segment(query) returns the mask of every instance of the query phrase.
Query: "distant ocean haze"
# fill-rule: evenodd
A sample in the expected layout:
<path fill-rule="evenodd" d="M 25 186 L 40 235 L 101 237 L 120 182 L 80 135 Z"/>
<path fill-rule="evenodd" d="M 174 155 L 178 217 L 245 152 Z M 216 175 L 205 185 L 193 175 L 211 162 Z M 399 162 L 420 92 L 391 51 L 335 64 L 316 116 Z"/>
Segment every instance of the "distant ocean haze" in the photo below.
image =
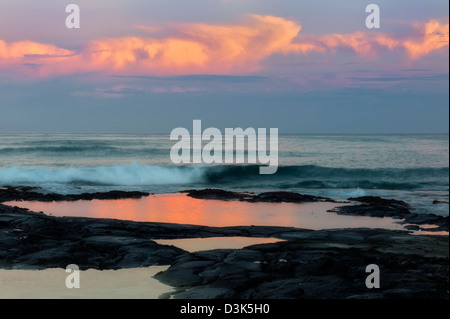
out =
<path fill-rule="evenodd" d="M 258 192 L 272 190 L 286 190 L 341 199 L 351 196 L 374 195 L 405 200 L 418 212 L 448 215 L 449 179 L 449 135 L 279 135 L 279 167 L 274 175 L 259 175 L 259 165 L 231 164 L 200 164 L 176 165 L 170 161 L 170 150 L 174 143 L 166 134 L 0 134 L 0 185 L 23 185 L 38 186 L 45 192 L 74 193 L 104 191 L 113 189 L 130 190 L 141 190 L 156 193 L 170 193 L 189 188 L 220 188 L 234 190 Z"/>

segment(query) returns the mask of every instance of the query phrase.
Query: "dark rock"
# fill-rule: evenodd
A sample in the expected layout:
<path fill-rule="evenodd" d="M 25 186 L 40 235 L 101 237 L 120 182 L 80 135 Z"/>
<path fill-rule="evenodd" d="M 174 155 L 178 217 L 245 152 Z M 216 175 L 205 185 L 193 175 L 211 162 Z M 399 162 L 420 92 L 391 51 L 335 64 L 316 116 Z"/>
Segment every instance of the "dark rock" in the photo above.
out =
<path fill-rule="evenodd" d="M 251 202 L 286 202 L 293 203 L 316 202 L 321 202 L 325 201 L 330 202 L 336 202 L 330 198 L 310 195 L 306 195 L 293 192 L 287 192 L 283 191 L 275 192 L 264 192 L 259 194 L 247 193 L 242 193 L 227 191 L 219 189 L 204 189 L 202 190 L 190 190 L 182 191 L 183 193 L 187 193 L 187 196 L 200 199 L 232 200 L 246 201 Z"/>
<path fill-rule="evenodd" d="M 242 250 L 214 250 L 183 255 L 172 264 L 167 271 L 159 273 L 156 278 L 162 282 L 174 285 L 178 290 L 171 295 L 176 298 L 204 298 L 203 293 L 212 298 L 290 299 L 331 299 L 354 298 L 360 299 L 385 298 L 448 298 L 448 237 L 413 236 L 405 232 L 382 230 L 356 229 L 314 231 L 308 235 L 304 234 L 304 239 L 248 247 Z M 366 266 L 373 263 L 378 264 L 381 272 L 381 287 L 377 289 L 368 289 L 365 285 L 367 274 L 365 270 Z M 352 245 L 356 233 L 360 239 L 356 245 Z M 186 267 L 188 263 L 193 263 L 194 267 Z"/>
<path fill-rule="evenodd" d="M 39 269 L 54 267 L 64 268 L 71 263 L 77 264 L 80 268 L 111 269 L 157 265 L 171 265 L 166 271 L 156 274 L 156 278 L 175 287 L 176 291 L 170 295 L 176 298 L 271 298 L 341 299 L 346 298 L 370 299 L 375 298 L 417 298 L 448 299 L 449 271 L 448 236 L 415 236 L 406 231 L 396 231 L 381 229 L 364 229 L 306 230 L 289 227 L 254 226 L 226 227 L 213 227 L 159 223 L 145 223 L 119 220 L 72 217 L 54 217 L 0 204 L 0 268 Z M 250 246 L 243 249 L 220 249 L 190 253 L 176 247 L 157 244 L 154 239 L 212 237 L 217 236 L 239 236 L 274 237 L 287 240 L 281 242 Z M 424 223 L 423 216 L 409 212 L 401 203 L 377 199 L 369 202 L 365 199 L 361 205 L 370 206 L 365 212 L 382 210 L 388 206 L 388 211 Z M 381 271 L 381 289 L 368 289 L 365 285 L 366 274 L 365 267 L 370 264 L 377 264 Z M 437 223 L 443 220 L 433 217 Z"/>
<path fill-rule="evenodd" d="M 330 198 L 308 195 L 301 194 L 293 192 L 285 192 L 280 191 L 276 192 L 267 192 L 261 193 L 250 198 L 246 201 L 257 202 L 288 202 L 293 203 L 314 202 L 320 202 L 324 201 L 331 202 L 335 201 Z"/>
<path fill-rule="evenodd" d="M 107 192 L 88 193 L 64 195 L 52 193 L 46 194 L 34 191 L 37 187 L 30 187 L 18 186 L 16 187 L 6 186 L 0 189 L 0 202 L 13 201 L 42 201 L 46 202 L 57 201 L 75 201 L 82 200 L 105 199 L 114 199 L 137 198 L 144 197 L 150 195 L 149 193 L 134 191 L 120 191 L 114 190 Z"/>
<path fill-rule="evenodd" d="M 449 216 L 440 216 L 433 214 L 419 214 L 411 212 L 408 204 L 402 201 L 393 199 L 389 199 L 373 196 L 365 196 L 363 197 L 350 198 L 347 200 L 363 203 L 358 205 L 350 205 L 337 207 L 329 211 L 343 215 L 361 216 L 380 217 L 388 217 L 396 219 L 402 219 L 401 223 L 408 224 L 422 225 L 427 224 L 439 226 L 433 229 L 435 231 L 449 231 Z M 413 230 L 410 225 L 408 229 Z"/>
<path fill-rule="evenodd" d="M 156 244 L 148 234 L 156 229 L 151 225 L 141 228 L 139 223 L 130 223 L 117 220 L 62 217 L 54 217 L 32 212 L 3 205 L 0 205 L 0 220 L 3 226 L 0 232 L 0 250 L 2 254 L 0 260 L 0 268 L 32 268 L 37 269 L 53 267 L 63 268 L 72 263 L 76 264 L 82 269 L 92 268 L 99 269 L 112 269 L 147 266 L 152 265 L 167 265 L 186 251 L 175 247 Z"/>
<path fill-rule="evenodd" d="M 199 199 L 206 199 L 227 200 L 243 200 L 246 196 L 251 197 L 254 195 L 247 193 L 240 193 L 222 190 L 220 189 L 204 189 L 200 190 L 189 190 L 181 191 L 181 193 L 187 193 L 187 197 L 188 196 Z"/>
<path fill-rule="evenodd" d="M 408 208 L 408 204 L 403 201 L 392 199 L 387 199 L 376 196 L 364 196 L 360 197 L 354 197 L 348 198 L 348 200 L 353 201 L 355 201 L 368 204 L 380 206 L 388 206 L 399 207 Z"/>
<path fill-rule="evenodd" d="M 185 251 L 175 247 L 156 244 L 152 239 L 199 238 L 226 236 L 272 237 L 293 231 L 297 232 L 302 230 L 287 227 L 255 226 L 223 227 L 213 227 L 160 223 L 146 223 L 109 219 L 102 219 L 75 217 L 55 217 L 29 211 L 25 209 L 0 204 L 0 267 L 7 268 L 30 268 L 65 267 L 71 263 L 77 264 L 80 268 L 111 269 L 148 266 L 153 265 L 167 265 L 174 261 L 176 257 L 183 255 Z"/>

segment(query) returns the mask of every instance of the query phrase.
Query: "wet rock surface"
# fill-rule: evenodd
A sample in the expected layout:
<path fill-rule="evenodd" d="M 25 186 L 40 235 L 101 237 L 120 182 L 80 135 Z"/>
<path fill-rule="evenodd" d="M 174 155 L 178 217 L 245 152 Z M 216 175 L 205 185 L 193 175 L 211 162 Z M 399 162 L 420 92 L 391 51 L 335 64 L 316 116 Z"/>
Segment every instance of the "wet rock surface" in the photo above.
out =
<path fill-rule="evenodd" d="M 142 198 L 151 194 L 149 193 L 134 191 L 119 191 L 115 190 L 107 192 L 88 193 L 76 194 L 69 194 L 67 195 L 52 193 L 47 194 L 38 192 L 36 187 L 12 186 L 5 186 L 0 189 L 0 202 L 15 201 L 40 201 L 44 202 L 61 201 L 69 201 L 88 200 L 99 199 L 99 200 L 108 199 Z"/>
<path fill-rule="evenodd" d="M 290 231 L 295 231 L 295 228 L 273 227 L 268 226 L 212 227 L 159 223 L 147 223 L 110 219 L 85 218 L 81 217 L 60 217 L 48 216 L 42 213 L 31 212 L 26 209 L 8 206 L 0 204 L 0 268 L 37 269 L 53 267 L 61 267 L 65 268 L 68 264 L 75 263 L 82 269 L 92 268 L 97 269 L 113 269 L 150 266 L 151 265 L 168 265 L 178 256 L 185 253 L 184 250 L 171 246 L 157 244 L 151 239 L 170 239 L 207 237 L 236 236 L 270 237 L 274 235 Z"/>
<path fill-rule="evenodd" d="M 282 191 L 272 192 L 264 192 L 259 194 L 235 192 L 218 189 L 203 189 L 201 190 L 190 190 L 182 191 L 182 193 L 186 193 L 188 196 L 199 199 L 231 200 L 235 200 L 251 202 L 271 202 L 276 203 L 285 202 L 294 203 L 317 202 L 336 202 L 330 198 L 310 195 L 306 195 L 293 192 Z"/>
<path fill-rule="evenodd" d="M 163 282 L 177 287 L 178 291 L 172 295 L 176 298 L 199 298 L 205 293 L 212 298 L 255 298 L 286 299 L 295 298 L 318 299 L 352 298 L 359 299 L 386 298 L 448 298 L 448 237 L 411 236 L 401 231 L 362 229 L 345 229 L 308 232 L 290 232 L 279 236 L 289 240 L 285 242 L 251 246 L 238 250 L 216 250 L 192 253 L 179 256 L 167 271 L 157 274 L 156 278 Z M 380 289 L 368 289 L 364 283 L 368 275 L 365 271 L 368 264 L 377 264 L 380 269 Z"/>
<path fill-rule="evenodd" d="M 436 236 L 412 235 L 408 230 L 363 229 L 308 230 L 289 227 L 255 226 L 215 227 L 75 217 L 56 217 L 0 204 L 0 269 L 41 269 L 53 267 L 64 268 L 70 264 L 76 264 L 82 269 L 111 269 L 141 267 L 153 265 L 171 265 L 167 270 L 156 275 L 157 279 L 176 288 L 175 292 L 165 296 L 176 298 L 284 298 L 329 299 L 354 298 L 358 299 L 399 298 L 449 298 L 449 264 L 448 236 Z M 155 239 L 218 237 L 224 236 L 273 237 L 286 240 L 281 242 L 249 246 L 242 249 L 218 249 L 190 253 L 174 246 L 156 244 Z M 340 213 L 381 217 L 386 216 L 417 222 L 414 229 L 424 223 L 430 223 L 430 219 L 411 213 L 405 202 L 381 198 L 364 197 L 349 199 L 359 204 L 340 207 Z M 1 200 L 18 200 L 27 196 L 48 201 L 54 195 L 35 195 L 34 189 L 19 189 L 5 188 L 0 192 Z M 288 192 L 251 194 L 250 201 L 256 198 L 269 202 L 304 200 Z M 368 289 L 365 284 L 368 274 L 365 270 L 368 264 L 377 264 L 380 269 L 380 289 Z M 241 193 L 212 192 L 208 191 L 193 196 L 216 196 L 216 199 L 241 200 Z M 98 193 L 89 195 L 94 198 L 113 194 Z M 112 193 L 116 196 L 135 195 L 122 193 Z"/>
<path fill-rule="evenodd" d="M 122 221 L 80 218 L 58 217 L 47 216 L 41 213 L 28 212 L 24 209 L 11 207 L 0 204 L 0 267 L 8 269 L 39 269 L 55 267 L 65 268 L 68 264 L 76 264 L 82 269 L 92 268 L 97 269 L 112 269 L 147 266 L 152 265 L 166 265 L 175 257 L 185 252 L 181 249 L 157 244 L 148 237 L 139 225 Z"/>
<path fill-rule="evenodd" d="M 393 199 L 389 199 L 373 196 L 364 196 L 362 197 L 348 198 L 349 201 L 356 202 L 356 205 L 341 206 L 329 211 L 343 215 L 363 216 L 378 217 L 390 217 L 396 219 L 401 219 L 403 224 L 414 224 L 407 227 L 410 229 L 416 230 L 437 231 L 449 231 L 449 216 L 440 216 L 433 214 L 420 214 L 411 212 L 408 204 L 402 201 Z M 424 228 L 419 226 L 422 225 L 435 225 L 435 228 Z"/>
<path fill-rule="evenodd" d="M 375 196 L 350 197 L 348 200 L 357 204 L 339 206 L 329 211 L 342 215 L 364 216 L 375 217 L 389 217 L 400 220 L 404 224 L 412 224 L 407 226 L 409 230 L 444 231 L 449 231 L 449 217 L 432 214 L 420 214 L 411 212 L 409 205 L 403 201 L 394 199 L 388 199 Z M 283 202 L 292 203 L 321 202 L 337 202 L 332 198 L 301 194 L 293 192 L 266 192 L 258 194 L 235 192 L 218 189 L 203 189 L 201 190 L 187 190 L 182 192 L 191 197 L 201 199 L 224 200 L 233 200 L 251 202 L 264 202 L 279 203 Z M 437 227 L 431 228 L 419 227 L 422 225 L 434 225 Z"/>

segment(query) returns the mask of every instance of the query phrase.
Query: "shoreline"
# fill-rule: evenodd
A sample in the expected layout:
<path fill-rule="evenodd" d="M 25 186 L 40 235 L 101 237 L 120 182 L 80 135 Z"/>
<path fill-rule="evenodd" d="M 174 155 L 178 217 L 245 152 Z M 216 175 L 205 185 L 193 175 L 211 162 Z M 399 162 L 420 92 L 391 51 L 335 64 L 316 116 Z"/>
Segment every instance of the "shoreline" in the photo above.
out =
<path fill-rule="evenodd" d="M 64 195 L 53 193 L 40 193 L 38 187 L 20 186 L 2 186 L 0 190 L 0 204 L 10 202 L 10 206 L 16 202 L 33 203 L 31 202 L 42 203 L 83 202 L 136 199 L 136 200 L 161 196 L 170 196 L 178 194 L 184 194 L 189 198 L 205 200 L 214 200 L 222 202 L 257 203 L 290 203 L 294 204 L 323 203 L 333 203 L 337 205 L 325 210 L 328 212 L 343 216 L 377 217 L 394 219 L 400 224 L 406 224 L 405 229 L 423 233 L 449 233 L 449 216 L 444 216 L 433 214 L 427 214 L 413 213 L 408 204 L 403 201 L 394 199 L 388 199 L 376 196 L 369 196 L 351 197 L 346 200 L 337 200 L 327 197 L 308 195 L 287 191 L 281 191 L 265 192 L 258 194 L 246 192 L 237 192 L 220 189 L 202 189 L 182 190 L 174 193 L 158 194 L 136 191 L 124 191 L 114 190 L 106 192 L 100 192 Z M 137 220 L 132 218 L 129 220 L 142 221 L 155 221 L 153 220 Z M 123 219 L 120 215 L 111 218 Z M 76 213 L 68 216 L 81 216 Z M 167 223 L 179 223 L 168 220 Z M 266 224 L 262 224 L 270 227 L 274 224 Z M 62 216 L 57 212 L 56 216 Z M 85 216 L 89 217 L 99 217 L 97 216 Z"/>
<path fill-rule="evenodd" d="M 92 269 L 104 270 L 113 269 L 129 269 L 162 265 L 170 265 L 168 269 L 153 276 L 162 283 L 175 289 L 162 297 L 195 299 L 234 298 L 242 299 L 271 298 L 341 299 L 346 298 L 364 299 L 369 298 L 448 298 L 448 236 L 436 235 L 412 235 L 413 230 L 396 230 L 361 228 L 350 228 L 315 230 L 291 227 L 259 226 L 211 227 L 207 226 L 149 222 L 138 222 L 110 219 L 79 217 L 56 217 L 0 204 L 0 269 L 35 269 L 64 268 L 70 264 L 77 264 L 81 270 Z M 210 238 L 223 237 L 246 237 L 275 238 L 283 240 L 278 242 L 252 245 L 236 249 L 214 249 L 190 252 L 174 246 L 157 244 L 156 239 Z M 367 289 L 364 284 L 366 276 L 365 267 L 374 262 L 382 268 L 382 288 L 375 291 Z M 366 200 L 366 212 L 381 210 L 380 205 Z M 401 202 L 383 202 L 392 209 L 397 206 L 405 214 Z M 393 215 L 394 210 L 384 210 Z"/>
<path fill-rule="evenodd" d="M 212 227 L 254 226 L 268 226 L 291 227 L 314 230 L 342 228 L 366 228 L 404 229 L 404 225 L 397 220 L 390 217 L 353 216 L 338 214 L 332 211 L 342 205 L 349 205 L 326 202 L 286 203 L 268 203 L 264 202 L 252 203 L 241 201 L 229 201 L 197 199 L 181 194 L 158 194 L 138 199 L 102 200 L 95 199 L 91 200 L 48 202 L 27 201 L 5 202 L 6 205 L 19 207 L 33 211 L 42 212 L 46 215 L 58 217 L 75 217 L 104 218 L 140 222 L 152 222 L 176 224 L 197 225 Z"/>

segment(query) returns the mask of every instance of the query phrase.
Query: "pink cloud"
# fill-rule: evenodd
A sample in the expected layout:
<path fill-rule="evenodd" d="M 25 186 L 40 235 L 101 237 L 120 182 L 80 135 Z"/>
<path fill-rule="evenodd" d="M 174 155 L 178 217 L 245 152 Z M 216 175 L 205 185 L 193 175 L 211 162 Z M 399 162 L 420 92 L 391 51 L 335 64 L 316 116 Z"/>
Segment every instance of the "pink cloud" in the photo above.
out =
<path fill-rule="evenodd" d="M 419 25 L 414 26 L 419 30 L 419 37 L 416 39 L 408 40 L 402 43 L 412 59 L 417 59 L 423 56 L 428 54 L 433 51 L 441 49 L 449 44 L 449 24 L 440 24 L 439 21 L 431 20 L 423 26 Z"/>
<path fill-rule="evenodd" d="M 387 34 L 377 33 L 376 34 L 370 33 L 358 32 L 350 34 L 338 34 L 326 35 L 319 38 L 319 42 L 332 51 L 336 51 L 343 48 L 350 48 L 361 56 L 374 56 L 382 50 L 405 50 L 409 58 L 413 60 L 417 59 L 432 52 L 440 49 L 449 44 L 449 24 L 442 24 L 438 21 L 432 20 L 427 23 L 415 25 L 415 31 L 413 35 L 404 39 Z"/>
<path fill-rule="evenodd" d="M 37 77 L 88 72 L 130 75 L 232 74 L 246 74 L 264 69 L 261 62 L 274 54 L 307 54 L 315 52 L 327 54 L 346 49 L 352 50 L 361 57 L 376 57 L 381 50 L 397 50 L 413 61 L 449 45 L 449 26 L 433 19 L 427 23 L 415 26 L 414 33 L 404 38 L 380 32 L 357 32 L 349 34 L 332 34 L 311 38 L 300 36 L 301 26 L 298 22 L 279 17 L 255 15 L 248 15 L 246 20 L 240 23 L 219 25 L 207 24 L 191 24 L 173 25 L 172 34 L 164 37 L 126 37 L 99 39 L 88 42 L 79 53 L 52 45 L 26 41 L 7 43 L 0 40 L 0 70 L 9 70 Z M 160 29 L 148 28 L 154 33 Z M 37 64 L 41 67 L 26 67 Z M 147 29 L 143 25 L 139 29 Z"/>

